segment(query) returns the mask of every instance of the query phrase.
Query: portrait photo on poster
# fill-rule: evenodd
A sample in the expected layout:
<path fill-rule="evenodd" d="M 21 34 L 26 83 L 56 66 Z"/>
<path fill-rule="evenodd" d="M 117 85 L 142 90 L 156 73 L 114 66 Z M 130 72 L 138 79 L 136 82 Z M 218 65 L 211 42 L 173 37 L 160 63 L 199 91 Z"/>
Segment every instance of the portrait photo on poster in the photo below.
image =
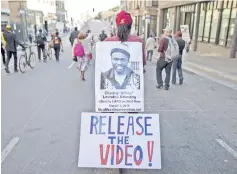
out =
<path fill-rule="evenodd" d="M 110 66 L 109 70 L 104 71 L 102 70 L 100 80 L 100 89 L 131 89 L 135 89 L 139 90 L 140 88 L 140 69 L 139 65 L 140 61 L 136 60 L 135 54 L 131 53 L 133 51 L 132 46 L 127 43 L 112 43 L 109 48 L 107 46 L 108 51 L 108 55 L 104 55 L 103 58 L 107 59 L 106 64 L 110 64 Z M 102 69 L 106 67 L 104 67 L 102 65 Z"/>
<path fill-rule="evenodd" d="M 95 77 L 96 108 L 96 111 L 101 112 L 128 112 L 133 111 L 142 112 L 144 103 L 144 90 L 143 67 L 143 59 L 142 44 L 138 42 L 115 42 L 100 42 L 96 44 L 96 54 Z"/>

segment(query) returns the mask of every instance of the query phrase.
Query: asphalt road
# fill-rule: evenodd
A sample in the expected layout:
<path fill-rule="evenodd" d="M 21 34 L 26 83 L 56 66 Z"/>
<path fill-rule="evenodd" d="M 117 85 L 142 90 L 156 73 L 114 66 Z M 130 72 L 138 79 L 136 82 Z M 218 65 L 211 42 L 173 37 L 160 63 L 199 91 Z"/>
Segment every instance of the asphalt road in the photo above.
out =
<path fill-rule="evenodd" d="M 76 68 L 67 68 L 71 63 L 71 51 L 67 36 L 65 39 L 64 53 L 61 53 L 61 59 L 58 64 L 54 59 L 45 63 L 41 62 L 36 64 L 35 70 L 28 70 L 25 74 L 17 73 L 13 73 L 8 75 L 2 70 L 2 136 L 1 140 L 2 162 L 2 174 L 9 174 L 95 174 L 116 173 L 118 170 L 88 169 L 77 168 L 80 130 L 80 113 L 87 111 L 94 111 L 95 102 L 94 89 L 94 62 L 92 61 L 86 74 L 86 81 L 82 82 Z M 237 173 L 237 160 L 234 153 L 237 149 L 237 92 L 231 89 L 217 83 L 191 73 L 184 73 L 185 78 L 184 85 L 171 86 L 169 91 L 155 89 L 155 64 L 150 63 L 146 66 L 147 72 L 145 75 L 145 109 L 147 113 L 160 113 L 162 165 L 162 170 L 125 170 L 124 173 L 131 174 L 151 174 L 155 173 L 170 174 L 192 174 L 196 173 L 207 174 L 232 174 Z M 225 144 L 229 146 L 233 151 L 226 147 Z"/>

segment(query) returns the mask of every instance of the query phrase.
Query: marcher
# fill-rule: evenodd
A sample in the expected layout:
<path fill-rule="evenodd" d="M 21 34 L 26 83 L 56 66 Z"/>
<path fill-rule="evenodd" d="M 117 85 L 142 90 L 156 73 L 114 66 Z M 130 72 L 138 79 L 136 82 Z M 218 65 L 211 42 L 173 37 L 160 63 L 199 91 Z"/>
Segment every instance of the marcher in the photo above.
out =
<path fill-rule="evenodd" d="M 31 33 L 29 33 L 29 40 L 32 45 L 33 38 Z"/>
<path fill-rule="evenodd" d="M 107 35 L 106 35 L 104 30 L 102 30 L 102 32 L 99 36 L 100 41 L 104 41 L 107 37 Z"/>
<path fill-rule="evenodd" d="M 39 29 L 39 33 L 36 37 L 36 41 L 38 54 L 38 61 L 41 61 L 41 50 L 43 54 L 44 63 L 45 62 L 46 62 L 47 57 L 45 51 L 45 43 L 47 40 L 46 36 L 42 33 L 42 29 Z"/>
<path fill-rule="evenodd" d="M 152 61 L 153 53 L 154 50 L 156 45 L 156 44 L 155 40 L 152 36 L 151 34 L 150 37 L 147 39 L 146 44 L 147 55 L 147 59 L 148 61 Z"/>
<path fill-rule="evenodd" d="M 76 28 L 75 26 L 74 31 L 72 31 L 70 35 L 69 40 L 71 44 L 71 46 L 73 46 L 74 41 L 78 36 L 79 32 L 77 26 Z"/>
<path fill-rule="evenodd" d="M 183 84 L 183 80 L 182 65 L 182 59 L 183 51 L 189 52 L 189 43 L 185 42 L 182 38 L 182 33 L 181 31 L 177 31 L 176 34 L 176 40 L 179 46 L 179 56 L 177 57 L 173 60 L 172 71 L 172 84 L 176 84 L 176 70 L 178 71 L 179 79 L 179 84 L 181 85 Z"/>
<path fill-rule="evenodd" d="M 1 53 L 2 59 L 4 66 L 6 63 L 6 53 L 5 55 L 6 42 L 3 36 L 4 30 L 4 28 L 2 28 L 1 33 Z"/>
<path fill-rule="evenodd" d="M 81 73 L 81 78 L 84 82 L 85 78 L 85 71 L 87 70 L 88 66 L 88 61 L 91 55 L 91 54 L 89 46 L 89 41 L 85 33 L 79 33 L 78 38 L 76 38 L 73 45 L 72 52 L 73 56 L 76 56 L 78 60 L 78 68 Z"/>
<path fill-rule="evenodd" d="M 5 66 L 5 69 L 6 73 L 10 73 L 9 68 L 9 63 L 12 56 L 13 54 L 14 58 L 14 71 L 17 72 L 18 72 L 17 65 L 17 45 L 20 45 L 24 50 L 25 48 L 25 46 L 19 42 L 16 38 L 16 35 L 15 34 L 11 32 L 11 26 L 9 25 L 6 26 L 6 30 L 3 35 L 3 36 L 6 42 L 6 46 L 5 48 L 7 52 L 7 58 Z"/>
<path fill-rule="evenodd" d="M 165 84 L 165 90 L 168 90 L 170 86 L 169 84 L 170 82 L 170 76 L 172 64 L 173 59 L 178 56 L 179 56 L 179 50 L 177 41 L 173 38 L 172 37 L 172 31 L 169 27 L 165 27 L 167 28 L 163 29 L 164 33 L 164 37 L 160 39 L 159 44 L 158 53 L 160 54 L 159 58 L 157 62 L 156 72 L 156 76 L 158 85 L 156 87 L 159 89 L 163 87 L 162 75 L 162 71 L 164 68 L 166 73 Z"/>
<path fill-rule="evenodd" d="M 55 54 L 56 61 L 58 62 L 59 60 L 60 49 L 63 53 L 63 46 L 61 38 L 59 36 L 59 32 L 56 32 L 55 35 L 53 42 Z"/>
<path fill-rule="evenodd" d="M 143 53 L 143 66 L 147 65 L 146 64 L 145 52 L 145 48 L 143 40 L 138 36 L 135 36 L 130 34 L 132 26 L 132 18 L 130 14 L 125 11 L 121 11 L 121 12 L 117 14 L 116 19 L 117 31 L 117 35 L 113 37 L 107 38 L 106 37 L 105 41 L 116 41 L 127 42 L 125 41 L 132 42 L 138 42 L 142 43 L 143 47 L 142 49 Z M 144 71 L 145 73 L 145 70 Z"/>

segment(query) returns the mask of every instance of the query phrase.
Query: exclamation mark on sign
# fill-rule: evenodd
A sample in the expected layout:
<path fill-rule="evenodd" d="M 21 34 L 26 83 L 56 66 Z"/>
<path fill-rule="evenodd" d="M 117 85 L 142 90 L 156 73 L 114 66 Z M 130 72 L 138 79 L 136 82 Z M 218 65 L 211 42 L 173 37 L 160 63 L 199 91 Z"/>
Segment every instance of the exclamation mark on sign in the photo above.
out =
<path fill-rule="evenodd" d="M 149 165 L 151 168 L 152 164 L 153 150 L 154 148 L 154 141 L 148 141 L 147 143 L 148 155 Z"/>

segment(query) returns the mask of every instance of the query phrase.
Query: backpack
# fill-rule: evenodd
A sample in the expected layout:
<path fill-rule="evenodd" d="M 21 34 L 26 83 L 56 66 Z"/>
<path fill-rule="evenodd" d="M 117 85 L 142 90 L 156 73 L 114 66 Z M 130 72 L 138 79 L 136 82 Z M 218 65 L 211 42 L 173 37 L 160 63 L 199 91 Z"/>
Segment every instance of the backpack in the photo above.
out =
<path fill-rule="evenodd" d="M 37 42 L 39 45 L 43 45 L 44 43 L 45 38 L 43 34 L 39 34 L 37 37 Z"/>
<path fill-rule="evenodd" d="M 180 55 L 179 52 L 179 47 L 177 42 L 174 38 L 166 37 L 164 38 L 167 38 L 169 42 L 168 41 L 168 46 L 165 52 L 165 59 L 167 62 L 171 62 L 177 57 Z"/>
<path fill-rule="evenodd" d="M 78 41 L 74 48 L 74 56 L 81 57 L 85 56 L 85 53 L 84 48 L 81 42 L 78 40 Z"/>

